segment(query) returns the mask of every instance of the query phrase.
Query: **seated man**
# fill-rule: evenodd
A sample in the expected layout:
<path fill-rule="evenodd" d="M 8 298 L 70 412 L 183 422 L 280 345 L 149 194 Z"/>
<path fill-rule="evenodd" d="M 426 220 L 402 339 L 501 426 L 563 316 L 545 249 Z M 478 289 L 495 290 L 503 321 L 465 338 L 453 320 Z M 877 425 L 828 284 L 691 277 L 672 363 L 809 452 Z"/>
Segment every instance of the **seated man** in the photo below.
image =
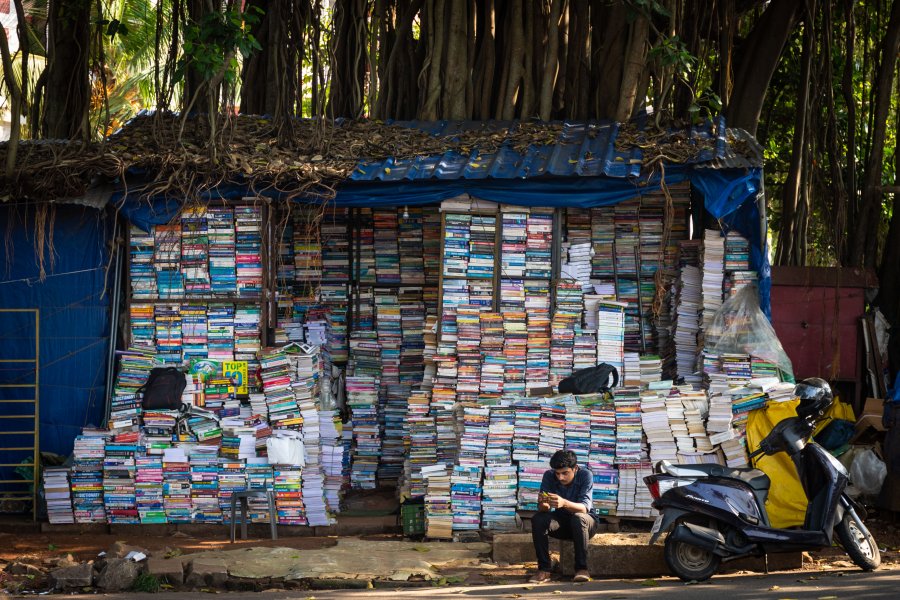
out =
<path fill-rule="evenodd" d="M 593 475 L 587 468 L 579 467 L 575 453 L 568 450 L 558 450 L 550 459 L 550 470 L 546 470 L 541 484 L 538 507 L 539 511 L 532 519 L 532 535 L 538 563 L 538 572 L 530 581 L 534 583 L 543 583 L 553 578 L 549 552 L 549 536 L 559 539 L 571 539 L 574 543 L 575 571 L 574 582 L 590 581 L 587 565 L 587 552 L 588 542 L 599 530 L 597 518 L 591 513 L 592 501 Z"/>

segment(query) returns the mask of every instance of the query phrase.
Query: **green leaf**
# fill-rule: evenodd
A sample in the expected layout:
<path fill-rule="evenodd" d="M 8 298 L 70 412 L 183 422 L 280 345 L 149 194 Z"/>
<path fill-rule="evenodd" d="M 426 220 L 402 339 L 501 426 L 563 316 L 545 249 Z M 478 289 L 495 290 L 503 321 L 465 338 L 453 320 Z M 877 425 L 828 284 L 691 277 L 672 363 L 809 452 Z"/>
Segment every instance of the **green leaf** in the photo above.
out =
<path fill-rule="evenodd" d="M 652 579 L 647 579 L 643 581 L 642 581 L 640 585 L 644 587 L 657 587 L 660 585 L 656 580 Z"/>

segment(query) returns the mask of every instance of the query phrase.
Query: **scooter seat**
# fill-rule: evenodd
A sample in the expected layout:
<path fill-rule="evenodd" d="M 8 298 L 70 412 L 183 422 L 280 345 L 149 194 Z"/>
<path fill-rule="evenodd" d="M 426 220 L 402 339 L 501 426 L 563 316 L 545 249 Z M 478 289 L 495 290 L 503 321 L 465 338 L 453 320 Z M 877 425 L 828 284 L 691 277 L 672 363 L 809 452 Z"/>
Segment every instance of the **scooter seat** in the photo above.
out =
<path fill-rule="evenodd" d="M 679 477 L 720 477 L 740 480 L 745 482 L 753 489 L 759 491 L 767 491 L 770 487 L 770 479 L 762 470 L 751 468 L 732 468 L 716 464 L 703 464 L 681 465 L 664 460 L 659 463 L 658 468 L 662 472 Z"/>

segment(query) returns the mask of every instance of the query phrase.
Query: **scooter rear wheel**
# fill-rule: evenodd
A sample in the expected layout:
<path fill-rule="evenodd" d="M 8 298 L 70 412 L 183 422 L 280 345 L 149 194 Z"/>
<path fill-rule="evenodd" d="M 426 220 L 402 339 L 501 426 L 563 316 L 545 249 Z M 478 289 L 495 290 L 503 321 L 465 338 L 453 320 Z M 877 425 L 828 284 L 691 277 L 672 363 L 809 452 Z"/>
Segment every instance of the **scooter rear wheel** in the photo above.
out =
<path fill-rule="evenodd" d="M 667 538 L 665 545 L 664 555 L 665 561 L 671 572 L 684 581 L 695 581 L 700 582 L 708 580 L 717 572 L 721 561 L 720 557 L 704 549 L 679 541 Z"/>
<path fill-rule="evenodd" d="M 844 514 L 842 521 L 835 527 L 835 532 L 841 545 L 855 564 L 865 571 L 875 570 L 881 563 L 880 551 L 874 538 L 865 526 L 860 527 L 849 512 Z"/>

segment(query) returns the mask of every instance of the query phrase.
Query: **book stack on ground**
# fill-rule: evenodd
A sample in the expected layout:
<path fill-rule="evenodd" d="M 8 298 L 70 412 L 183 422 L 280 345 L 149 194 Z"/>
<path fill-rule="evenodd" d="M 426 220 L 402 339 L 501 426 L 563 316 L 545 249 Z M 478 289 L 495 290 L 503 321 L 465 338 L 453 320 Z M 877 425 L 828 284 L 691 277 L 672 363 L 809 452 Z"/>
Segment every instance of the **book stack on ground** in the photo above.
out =
<path fill-rule="evenodd" d="M 45 467 L 42 472 L 45 500 L 46 498 L 48 519 L 51 524 L 74 524 L 75 520 L 72 502 L 69 479 L 70 468 L 66 467 Z"/>
<path fill-rule="evenodd" d="M 219 505 L 222 515 L 223 522 L 230 523 L 230 510 L 231 500 L 234 493 L 247 490 L 247 484 L 246 459 L 242 458 L 238 459 L 231 457 L 227 458 L 220 458 L 218 462 L 218 477 L 219 491 L 218 495 Z"/>
<path fill-rule="evenodd" d="M 107 433 L 94 430 L 86 430 L 74 440 L 73 461 L 71 477 L 72 498 L 76 523 L 106 523 L 106 514 L 104 506 L 104 488 L 103 481 L 105 446 Z"/>
<path fill-rule="evenodd" d="M 436 463 L 438 459 L 436 440 L 437 433 L 435 423 L 435 417 L 429 413 L 430 407 L 430 398 L 428 392 L 414 391 L 410 394 L 408 405 L 408 411 L 406 419 L 408 440 L 406 446 L 408 453 L 404 480 L 406 484 L 408 496 L 414 498 L 424 496 L 426 492 L 426 484 L 423 474 L 423 468 Z"/>
<path fill-rule="evenodd" d="M 144 448 L 138 444 L 138 433 L 119 434 L 114 439 L 106 441 L 103 468 L 103 479 L 104 501 L 108 523 L 135 524 L 140 522 L 136 501 L 135 482 L 136 470 L 135 457 L 144 454 Z"/>
<path fill-rule="evenodd" d="M 615 515 L 618 491 L 618 471 L 615 466 L 616 448 L 616 411 L 613 401 L 598 395 L 582 396 L 581 401 L 586 403 L 590 410 L 590 448 L 587 464 L 594 477 L 593 497 L 594 509 L 598 514 Z"/>
<path fill-rule="evenodd" d="M 453 531 L 467 531 L 478 530 L 480 526 L 482 503 L 482 480 L 483 468 L 476 466 L 453 466 L 451 478 L 451 506 L 453 514 L 453 522 L 452 527 Z"/>
<path fill-rule="evenodd" d="M 376 474 L 381 454 L 381 431 L 378 420 L 378 380 L 370 376 L 350 376 L 346 378 L 347 404 L 351 411 L 354 446 L 352 460 L 351 485 L 355 489 L 374 489 L 376 485 Z"/>
<path fill-rule="evenodd" d="M 189 460 L 184 447 L 173 447 L 165 450 L 163 456 L 163 500 L 167 523 L 190 523 L 192 519 L 191 480 L 191 472 Z"/>
<path fill-rule="evenodd" d="M 675 461 L 677 457 L 677 447 L 668 415 L 666 400 L 668 393 L 668 386 L 664 390 L 659 386 L 654 386 L 661 389 L 648 388 L 641 392 L 641 415 L 642 425 L 650 450 L 650 461 L 654 464 L 661 460 Z"/>
<path fill-rule="evenodd" d="M 277 515 L 277 523 L 284 525 L 308 525 L 305 511 L 302 484 L 302 468 L 296 467 L 275 466 L 274 471 L 273 485 Z"/>
<path fill-rule="evenodd" d="M 136 503 L 141 524 L 159 524 L 167 522 L 164 504 L 163 475 L 163 462 L 161 454 L 154 456 L 142 456 L 136 457 L 136 474 L 135 483 Z"/>
<path fill-rule="evenodd" d="M 426 517 L 426 537 L 437 539 L 450 539 L 453 535 L 454 517 L 451 493 L 451 468 L 441 463 L 423 468 L 422 473 L 426 483 L 425 507 Z"/>
<path fill-rule="evenodd" d="M 219 488 L 218 465 L 218 446 L 211 446 L 197 445 L 190 449 L 189 458 L 190 465 L 191 499 L 192 518 L 194 522 L 203 523 L 222 523 L 222 515 L 218 500 Z"/>

